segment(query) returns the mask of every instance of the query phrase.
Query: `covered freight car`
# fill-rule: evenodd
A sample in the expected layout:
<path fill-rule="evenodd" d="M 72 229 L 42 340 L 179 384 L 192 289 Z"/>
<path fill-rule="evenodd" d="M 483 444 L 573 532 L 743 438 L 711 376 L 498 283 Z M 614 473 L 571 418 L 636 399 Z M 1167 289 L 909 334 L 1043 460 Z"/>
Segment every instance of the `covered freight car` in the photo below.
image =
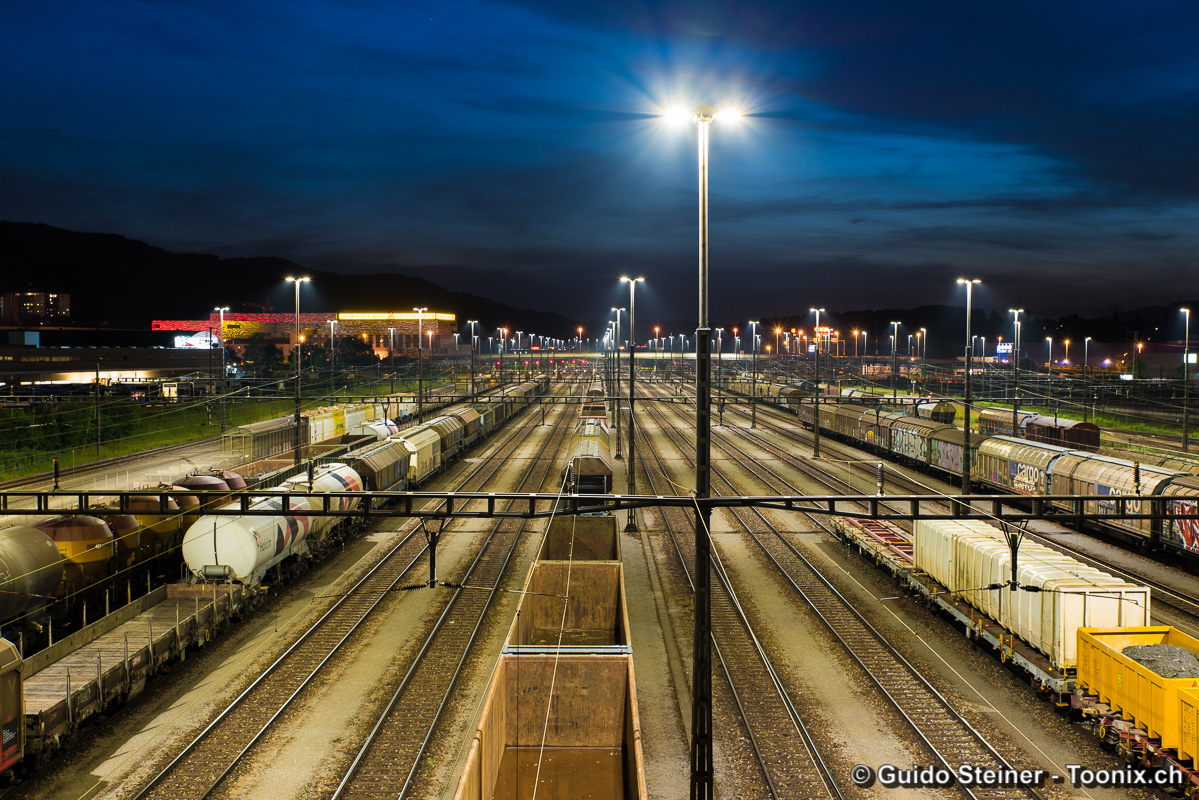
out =
<path fill-rule="evenodd" d="M 928 399 L 916 402 L 913 408 L 915 416 L 943 424 L 954 424 L 957 414 L 957 407 L 949 401 Z"/>

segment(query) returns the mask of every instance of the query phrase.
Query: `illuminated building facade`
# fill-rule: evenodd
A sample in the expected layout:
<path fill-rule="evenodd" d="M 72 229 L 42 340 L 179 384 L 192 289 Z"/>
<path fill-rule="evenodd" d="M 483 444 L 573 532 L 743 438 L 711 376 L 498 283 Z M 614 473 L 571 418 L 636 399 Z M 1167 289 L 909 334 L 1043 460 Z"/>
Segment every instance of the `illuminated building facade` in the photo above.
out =
<path fill-rule="evenodd" d="M 395 355 L 415 357 L 417 353 L 418 317 L 415 312 L 300 313 L 299 318 L 300 333 L 306 343 L 328 344 L 334 326 L 329 323 L 336 321 L 336 337 L 354 336 L 366 340 L 380 357 L 387 356 L 393 328 Z M 208 319 L 194 320 L 154 320 L 151 328 L 156 331 L 175 331 L 192 334 L 208 330 L 219 338 L 223 332 L 225 343 L 240 354 L 249 338 L 257 334 L 277 345 L 286 353 L 291 352 L 295 313 L 224 313 L 224 332 L 220 331 L 220 315 L 214 311 Z M 431 348 L 434 353 L 453 353 L 455 345 L 454 334 L 459 332 L 455 313 L 425 312 L 419 321 L 419 327 L 424 333 L 426 350 Z"/>
<path fill-rule="evenodd" d="M 70 294 L 39 292 L 24 292 L 0 295 L 0 324 L 7 325 L 51 324 L 62 324 L 70 321 Z"/>

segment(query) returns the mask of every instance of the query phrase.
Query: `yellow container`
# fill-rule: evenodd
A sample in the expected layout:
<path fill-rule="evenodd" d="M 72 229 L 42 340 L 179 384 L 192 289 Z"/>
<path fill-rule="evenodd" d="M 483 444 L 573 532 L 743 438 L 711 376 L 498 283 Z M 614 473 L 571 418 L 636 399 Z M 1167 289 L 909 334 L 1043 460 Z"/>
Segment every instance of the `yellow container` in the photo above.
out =
<path fill-rule="evenodd" d="M 1195 759 L 1199 752 L 1199 688 L 1192 688 L 1179 690 L 1180 726 L 1180 742 L 1178 750 L 1179 756 L 1184 759 Z"/>
<path fill-rule="evenodd" d="M 1122 649 L 1131 645 L 1167 644 L 1182 647 L 1199 656 L 1199 641 L 1170 626 L 1155 626 L 1108 630 L 1079 628 L 1077 681 L 1079 688 L 1097 696 L 1147 732 L 1151 737 L 1160 739 L 1162 748 L 1175 749 L 1181 745 L 1180 691 L 1199 687 L 1199 678 L 1164 678 L 1122 654 Z"/>

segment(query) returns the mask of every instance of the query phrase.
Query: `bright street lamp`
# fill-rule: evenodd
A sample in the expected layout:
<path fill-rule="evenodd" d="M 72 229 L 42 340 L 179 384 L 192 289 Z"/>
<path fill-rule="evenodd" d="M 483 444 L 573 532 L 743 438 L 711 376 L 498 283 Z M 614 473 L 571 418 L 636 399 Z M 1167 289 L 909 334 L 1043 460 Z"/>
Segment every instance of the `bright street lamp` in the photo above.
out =
<path fill-rule="evenodd" d="M 897 392 L 898 378 L 896 362 L 896 358 L 898 335 L 898 328 L 901 323 L 897 321 L 893 321 L 889 323 L 893 328 L 893 332 L 891 335 L 891 347 L 892 351 L 891 358 L 891 368 L 892 366 L 891 380 L 893 388 L 893 399 L 897 399 Z M 820 387 L 817 386 L 817 392 Z"/>
<path fill-rule="evenodd" d="M 922 379 L 927 380 L 927 375 L 926 371 L 927 365 L 927 345 L 928 337 L 926 328 L 922 327 L 920 329 L 921 357 L 921 375 Z"/>
<path fill-rule="evenodd" d="M 820 458 L 820 442 L 819 433 L 820 429 L 819 406 L 820 399 L 819 372 L 821 347 L 820 342 L 821 337 L 820 330 L 820 314 L 826 310 L 822 308 L 810 307 L 809 311 L 815 313 L 816 326 L 814 330 L 816 341 L 816 347 L 814 367 L 814 375 L 815 391 L 813 397 L 814 408 L 813 413 L 813 458 Z"/>
<path fill-rule="evenodd" d="M 427 307 L 414 307 L 413 310 L 417 313 L 418 319 L 418 406 L 417 420 L 418 424 L 423 422 L 423 313 L 427 311 Z"/>
<path fill-rule="evenodd" d="M 711 544 L 709 536 L 711 514 L 707 503 L 697 503 L 696 530 L 693 665 L 691 764 L 691 800 L 712 800 L 713 795 L 711 617 L 710 576 Z M 702 501 L 710 497 L 710 446 L 711 428 L 710 343 L 708 283 L 708 165 L 710 125 L 715 120 L 734 121 L 741 115 L 732 109 L 719 112 L 705 102 L 688 115 L 676 111 L 670 115 L 677 119 L 688 119 L 697 124 L 698 137 L 699 213 L 699 294 L 696 352 L 696 498 Z"/>
<path fill-rule="evenodd" d="M 1012 436 L 1019 439 L 1021 434 L 1018 422 L 1019 397 L 1018 393 L 1019 379 L 1020 341 L 1021 324 L 1018 317 L 1025 310 L 1021 309 L 1008 309 L 1014 316 L 1014 335 L 1012 357 L 1013 389 Z"/>
<path fill-rule="evenodd" d="M 616 445 L 613 458 L 622 459 L 621 448 L 621 412 L 619 396 L 620 390 L 619 373 L 620 375 L 619 352 L 621 340 L 620 329 L 620 314 L 627 310 L 622 307 L 613 307 L 609 310 L 616 313 L 615 328 L 615 337 L 613 341 L 614 365 L 615 374 L 614 383 L 615 389 L 614 394 L 614 412 L 616 431 Z"/>
<path fill-rule="evenodd" d="M 635 472 L 636 468 L 635 455 L 635 419 L 634 415 L 635 397 L 634 357 L 635 351 L 635 290 L 637 283 L 646 281 L 643 277 L 631 278 L 623 275 L 620 282 L 628 282 L 630 287 L 629 326 L 629 422 L 628 445 L 629 458 L 627 468 L 628 490 L 630 494 L 635 494 Z M 628 518 L 625 532 L 634 532 L 638 530 L 635 518 L 635 510 L 630 508 L 628 512 Z"/>
<path fill-rule="evenodd" d="M 230 310 L 229 307 L 218 307 L 214 309 L 219 313 L 220 319 L 220 346 L 222 354 L 222 377 L 220 385 L 220 414 L 221 420 L 220 424 L 221 432 L 224 433 L 226 425 L 225 404 L 225 392 L 227 377 L 227 371 L 224 333 L 223 316 L 225 312 Z"/>
<path fill-rule="evenodd" d="M 1184 407 L 1182 433 L 1182 448 L 1184 452 L 1189 452 L 1189 389 L 1190 379 L 1189 375 L 1190 369 L 1189 346 L 1189 320 L 1190 312 L 1189 308 L 1180 308 L 1185 315 L 1183 371 L 1184 393 Z"/>
<path fill-rule="evenodd" d="M 1084 421 L 1087 421 L 1087 409 L 1089 405 L 1087 402 L 1089 391 L 1088 381 L 1089 363 L 1089 343 L 1093 338 L 1089 336 L 1084 338 L 1083 384 L 1084 394 L 1083 400 L 1084 408 Z"/>
<path fill-rule="evenodd" d="M 475 378 L 475 327 L 479 321 L 471 320 L 466 321 L 470 325 L 471 331 L 471 393 L 473 397 L 476 393 Z"/>
<path fill-rule="evenodd" d="M 391 376 L 391 387 L 390 394 L 395 395 L 395 381 L 394 358 L 394 337 L 395 327 L 389 327 L 389 365 Z"/>
<path fill-rule="evenodd" d="M 753 329 L 751 341 L 752 347 L 752 371 L 751 394 L 751 428 L 756 428 L 756 407 L 757 403 L 756 384 L 756 359 L 758 350 L 756 328 L 760 323 L 757 321 L 748 321 Z"/>
<path fill-rule="evenodd" d="M 329 320 L 330 332 L 331 374 L 330 372 L 331 382 L 331 386 L 330 391 L 332 395 L 334 393 L 335 373 L 335 335 L 336 319 Z"/>
<path fill-rule="evenodd" d="M 310 277 L 297 278 L 288 276 L 286 280 L 295 284 L 295 312 L 293 333 L 295 340 L 292 354 L 296 364 L 294 428 L 294 464 L 298 466 L 301 462 L 301 371 L 301 341 L 299 333 L 299 291 L 301 283 L 310 281 Z"/>
<path fill-rule="evenodd" d="M 973 345 L 971 337 L 972 299 L 972 289 L 974 285 L 980 283 L 980 279 L 969 279 L 959 278 L 956 282 L 966 286 L 967 296 L 966 319 L 965 395 L 964 412 L 964 423 L 963 428 L 964 434 L 962 460 L 962 494 L 970 495 L 971 471 L 970 444 L 971 422 L 971 381 L 973 354 Z"/>

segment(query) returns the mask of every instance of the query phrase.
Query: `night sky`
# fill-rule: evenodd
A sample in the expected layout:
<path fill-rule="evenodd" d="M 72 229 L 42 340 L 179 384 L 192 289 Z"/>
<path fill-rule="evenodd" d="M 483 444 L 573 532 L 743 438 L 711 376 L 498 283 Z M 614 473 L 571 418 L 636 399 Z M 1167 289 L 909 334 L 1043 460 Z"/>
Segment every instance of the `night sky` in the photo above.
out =
<path fill-rule="evenodd" d="M 1035 315 L 1101 313 L 1199 297 L 1199 2 L 731 2 L 441 2 L 266 0 L 145 2 L 67 1 L 1 4 L 0 218 L 129 236 L 175 251 L 282 256 L 313 267 L 349 272 L 398 271 L 510 303 L 592 320 L 629 298 L 621 273 L 643 274 L 637 314 L 687 320 L 696 314 L 696 126 L 663 122 L 661 111 L 705 101 L 743 111 L 742 121 L 712 127 L 711 214 L 712 323 L 804 311 L 813 304 L 839 310 L 965 303 L 956 276 L 981 277 L 974 302 L 985 309 L 1021 305 Z"/>

